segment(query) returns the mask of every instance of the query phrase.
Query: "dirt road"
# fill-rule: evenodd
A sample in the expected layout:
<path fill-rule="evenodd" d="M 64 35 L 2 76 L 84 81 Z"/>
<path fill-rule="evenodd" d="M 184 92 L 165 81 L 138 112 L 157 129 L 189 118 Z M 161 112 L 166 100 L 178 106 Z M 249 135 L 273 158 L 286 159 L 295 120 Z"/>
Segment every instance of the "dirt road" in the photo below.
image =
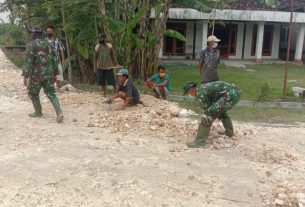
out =
<path fill-rule="evenodd" d="M 21 72 L 0 52 L 0 193 L 0 206 L 91 206 L 172 207 L 217 206 L 221 207 L 238 206 L 276 206 L 275 202 L 284 206 L 293 206 L 302 205 L 305 188 L 305 123 L 300 123 L 292 127 L 278 126 L 270 126 L 234 122 L 237 133 L 235 141 L 223 138 L 222 142 L 210 140 L 210 145 L 201 149 L 186 149 L 184 142 L 192 139 L 197 124 L 191 120 L 160 113 L 167 110 L 161 107 L 169 103 L 155 100 L 145 108 L 141 106 L 119 112 L 115 110 L 119 103 L 108 106 L 100 104 L 101 99 L 97 93 L 65 93 L 59 96 L 65 116 L 64 124 L 56 124 L 55 113 L 46 98 L 42 93 L 42 101 L 44 117 L 40 119 L 33 119 L 26 116 L 33 110 L 22 83 Z M 217 138 L 219 129 L 217 123 L 212 134 Z"/>

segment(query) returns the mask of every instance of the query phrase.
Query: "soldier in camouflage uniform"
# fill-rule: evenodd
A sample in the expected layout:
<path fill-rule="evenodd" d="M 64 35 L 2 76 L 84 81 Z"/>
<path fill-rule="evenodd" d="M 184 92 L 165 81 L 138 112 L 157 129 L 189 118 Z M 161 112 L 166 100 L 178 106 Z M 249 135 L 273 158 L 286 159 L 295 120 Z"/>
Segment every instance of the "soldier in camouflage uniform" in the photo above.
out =
<path fill-rule="evenodd" d="M 25 63 L 22 74 L 24 77 L 24 84 L 28 89 L 28 94 L 33 104 L 35 112 L 28 115 L 31 117 L 42 117 L 42 109 L 39 97 L 40 89 L 43 88 L 45 93 L 50 100 L 56 112 L 57 116 L 57 121 L 58 123 L 63 121 L 63 115 L 60 106 L 59 101 L 55 94 L 54 81 L 56 75 L 58 75 L 57 60 L 54 48 L 45 40 L 42 37 L 42 29 L 36 28 L 30 31 L 32 36 L 32 40 L 27 46 L 27 55 Z"/>
<path fill-rule="evenodd" d="M 198 128 L 196 140 L 186 143 L 188 147 L 197 147 L 204 146 L 208 137 L 212 124 L 216 118 L 219 118 L 222 122 L 226 131 L 225 130 L 225 134 L 231 138 L 234 134 L 232 122 L 230 118 L 226 112 L 232 108 L 239 100 L 241 95 L 241 91 L 239 87 L 232 84 L 227 83 L 220 81 L 216 81 L 205 84 L 201 84 L 198 88 L 196 83 L 192 82 L 187 82 L 184 87 L 185 94 L 189 94 L 195 96 L 201 103 L 205 111 L 202 117 Z"/>

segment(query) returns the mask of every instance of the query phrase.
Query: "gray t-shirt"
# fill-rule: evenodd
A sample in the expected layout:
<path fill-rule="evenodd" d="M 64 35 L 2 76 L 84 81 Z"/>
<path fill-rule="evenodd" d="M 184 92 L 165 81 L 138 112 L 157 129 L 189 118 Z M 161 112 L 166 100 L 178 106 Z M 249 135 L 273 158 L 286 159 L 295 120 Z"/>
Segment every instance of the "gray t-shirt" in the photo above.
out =
<path fill-rule="evenodd" d="M 132 81 L 128 79 L 127 79 L 124 85 L 119 84 L 118 91 L 118 92 L 121 91 L 126 93 L 126 97 L 128 98 L 132 97 L 132 99 L 137 100 L 141 99 L 140 98 L 140 95 L 137 89 L 134 85 Z"/>
<path fill-rule="evenodd" d="M 199 64 L 204 66 L 200 69 L 200 75 L 201 81 L 202 83 L 206 83 L 210 82 L 217 81 L 219 80 L 218 75 L 217 69 L 217 65 L 219 62 L 220 52 L 218 49 L 214 49 L 214 51 L 213 52 L 206 48 L 201 53 L 200 59 L 199 60 Z"/>

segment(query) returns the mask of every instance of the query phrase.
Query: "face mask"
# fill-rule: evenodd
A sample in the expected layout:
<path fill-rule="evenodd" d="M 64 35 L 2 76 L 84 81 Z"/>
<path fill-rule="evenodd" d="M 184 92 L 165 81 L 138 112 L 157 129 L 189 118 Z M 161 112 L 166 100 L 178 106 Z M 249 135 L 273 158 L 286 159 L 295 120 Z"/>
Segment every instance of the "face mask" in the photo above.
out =
<path fill-rule="evenodd" d="M 105 40 L 104 39 L 100 39 L 99 42 L 101 44 L 105 44 Z"/>
<path fill-rule="evenodd" d="M 52 37 L 52 33 L 47 33 L 47 35 L 50 39 Z"/>
<path fill-rule="evenodd" d="M 217 48 L 218 44 L 219 43 L 213 43 L 213 47 L 212 45 L 213 48 Z"/>
<path fill-rule="evenodd" d="M 159 73 L 159 75 L 162 79 L 165 75 L 165 73 Z"/>

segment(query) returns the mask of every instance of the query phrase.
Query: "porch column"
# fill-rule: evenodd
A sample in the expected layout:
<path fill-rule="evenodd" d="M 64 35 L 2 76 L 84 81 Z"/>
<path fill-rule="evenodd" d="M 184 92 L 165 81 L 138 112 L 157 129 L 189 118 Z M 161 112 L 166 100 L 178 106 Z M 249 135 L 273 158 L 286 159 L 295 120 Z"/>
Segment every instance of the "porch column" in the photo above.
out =
<path fill-rule="evenodd" d="M 295 53 L 295 61 L 298 63 L 302 63 L 302 56 L 304 40 L 305 29 L 305 25 L 301 23 L 300 28 L 297 35 L 297 39 Z"/>
<path fill-rule="evenodd" d="M 244 35 L 245 25 L 244 23 L 238 23 L 237 34 L 236 51 L 236 53 L 235 58 L 238 59 L 243 59 L 243 55 L 244 41 L 245 43 L 244 39 Z"/>
<path fill-rule="evenodd" d="M 207 47 L 207 43 L 208 29 L 208 21 L 203 21 L 203 25 L 202 36 L 202 50 L 206 48 Z"/>
<path fill-rule="evenodd" d="M 257 33 L 256 50 L 256 63 L 259 64 L 261 63 L 262 57 L 263 42 L 264 30 L 264 24 L 266 23 L 262 22 L 259 22 L 258 25 Z"/>

